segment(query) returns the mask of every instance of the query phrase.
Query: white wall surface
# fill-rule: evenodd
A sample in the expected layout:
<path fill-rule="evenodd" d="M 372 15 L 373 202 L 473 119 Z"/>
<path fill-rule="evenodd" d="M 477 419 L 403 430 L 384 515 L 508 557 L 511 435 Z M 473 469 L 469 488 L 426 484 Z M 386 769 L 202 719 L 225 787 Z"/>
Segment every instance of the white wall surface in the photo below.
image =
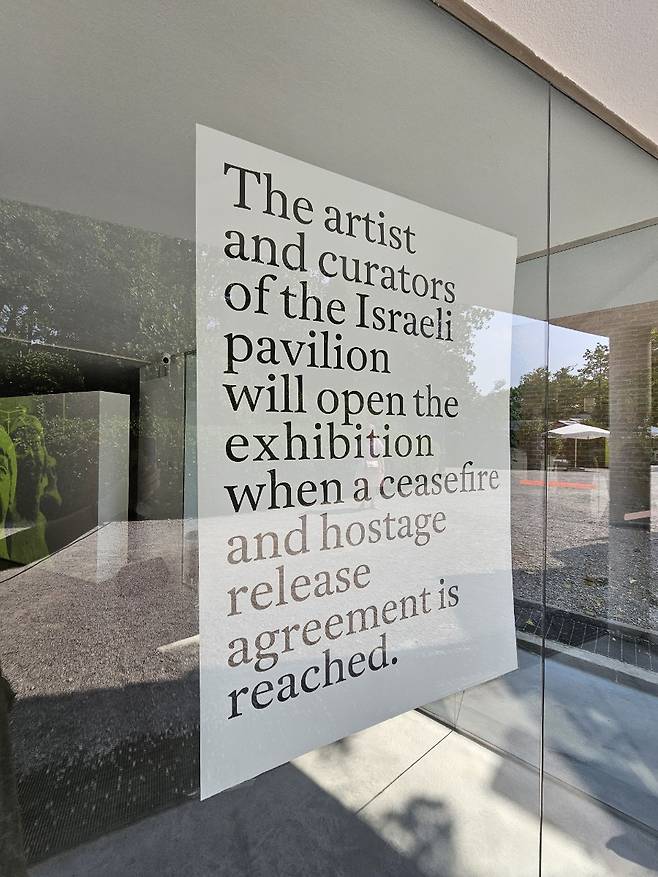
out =
<path fill-rule="evenodd" d="M 518 237 L 521 256 L 544 249 L 547 239 L 548 86 L 546 82 L 427 0 L 335 0 L 331 3 L 285 0 L 270 3 L 199 0 L 186 4 L 162 4 L 161 0 L 118 0 L 92 5 L 83 0 L 46 0 L 38 6 L 18 0 L 4 0 L 0 44 L 0 117 L 3 134 L 0 162 L 0 196 L 191 240 L 194 236 L 194 127 L 197 122 Z M 658 162 L 573 102 L 554 94 L 552 104 L 552 168 L 551 241 L 554 245 L 644 220 L 657 214 Z M 563 0 L 473 0 L 473 4 L 529 8 L 554 7 Z M 657 4 L 658 0 L 623 0 L 624 8 Z M 613 0 L 568 0 L 579 9 Z M 93 308 L 79 319 L 96 319 Z"/>
<path fill-rule="evenodd" d="M 470 6 L 483 14 L 519 40 L 541 58 L 568 77 L 626 121 L 654 141 L 658 140 L 658 0 L 467 0 Z"/>
<path fill-rule="evenodd" d="M 541 79 L 426 0 L 334 0 L 330 3 L 284 0 L 269 3 L 202 0 L 186 3 L 164 3 L 160 0 L 114 0 L 106 3 L 3 0 L 0 33 L 0 119 L 2 126 L 0 196 L 193 240 L 195 123 L 200 123 L 519 237 L 520 253 L 541 249 L 546 239 L 547 86 Z"/>

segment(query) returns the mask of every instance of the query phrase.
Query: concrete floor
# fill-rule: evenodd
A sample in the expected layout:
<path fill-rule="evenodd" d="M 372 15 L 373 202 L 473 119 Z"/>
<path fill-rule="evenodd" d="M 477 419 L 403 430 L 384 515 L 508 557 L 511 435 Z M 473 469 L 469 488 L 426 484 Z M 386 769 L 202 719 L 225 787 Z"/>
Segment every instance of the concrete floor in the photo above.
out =
<path fill-rule="evenodd" d="M 545 662 L 544 766 L 548 776 L 645 825 L 658 834 L 658 697 L 646 687 L 636 687 L 619 679 L 592 673 L 585 662 L 572 662 L 556 655 Z M 433 714 L 467 734 L 529 765 L 538 767 L 540 758 L 541 704 L 541 664 L 539 655 L 519 649 L 519 670 L 430 706 Z M 551 799 L 546 795 L 545 814 L 551 819 Z"/>
<path fill-rule="evenodd" d="M 516 760 L 498 754 L 418 713 L 408 713 L 317 751 L 202 803 L 195 800 L 161 813 L 34 867 L 30 877 L 116 877 L 133 874 L 142 877 L 307 877 L 532 877 L 538 874 L 539 829 L 537 772 Z M 543 833 L 543 877 L 634 877 L 657 873 L 657 837 L 622 819 L 567 786 L 549 781 L 545 790 L 548 810 Z"/>

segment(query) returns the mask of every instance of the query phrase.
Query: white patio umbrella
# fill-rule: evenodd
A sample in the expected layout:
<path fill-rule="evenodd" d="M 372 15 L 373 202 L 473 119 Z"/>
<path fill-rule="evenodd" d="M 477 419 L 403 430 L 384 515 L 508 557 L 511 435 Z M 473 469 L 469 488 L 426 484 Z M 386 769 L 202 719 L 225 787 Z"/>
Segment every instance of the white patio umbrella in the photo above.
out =
<path fill-rule="evenodd" d="M 575 422 L 572 422 L 560 427 L 549 430 L 549 435 L 553 435 L 565 438 L 571 438 L 575 440 L 574 455 L 575 453 L 574 466 L 577 467 L 577 454 L 578 440 L 591 440 L 599 438 L 608 438 L 610 434 L 609 430 Z"/>

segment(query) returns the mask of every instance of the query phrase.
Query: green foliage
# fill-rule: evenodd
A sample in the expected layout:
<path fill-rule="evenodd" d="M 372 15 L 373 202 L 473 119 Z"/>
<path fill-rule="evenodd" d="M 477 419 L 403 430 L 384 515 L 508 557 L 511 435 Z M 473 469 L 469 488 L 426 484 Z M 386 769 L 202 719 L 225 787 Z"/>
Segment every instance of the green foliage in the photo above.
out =
<path fill-rule="evenodd" d="M 513 387 L 510 392 L 510 414 L 512 429 L 512 446 L 527 450 L 530 468 L 541 467 L 546 430 L 559 420 L 579 419 L 584 423 L 607 429 L 609 424 L 609 351 L 607 346 L 599 342 L 591 349 L 587 349 L 583 355 L 584 365 L 578 369 L 566 366 L 551 372 L 545 367 L 538 368 L 522 376 L 517 387 Z M 566 456 L 570 445 L 567 441 L 553 437 L 551 441 L 551 454 L 557 457 Z M 653 376 L 658 375 L 658 335 L 652 347 Z M 657 401 L 654 396 L 654 406 L 658 409 Z"/>
<path fill-rule="evenodd" d="M 592 425 L 608 429 L 609 421 L 609 382 L 608 378 L 609 356 L 608 347 L 600 342 L 592 349 L 587 349 L 583 355 L 584 365 L 578 370 L 566 365 L 550 373 L 544 366 L 523 375 L 517 387 L 512 388 L 510 395 L 510 415 L 513 423 L 535 424 L 531 431 L 544 431 L 544 421 L 552 422 L 577 418 Z M 658 337 L 656 343 L 656 359 L 658 365 Z"/>
<path fill-rule="evenodd" d="M 593 425 L 608 428 L 609 424 L 609 413 L 608 409 L 609 397 L 608 371 L 609 367 L 609 351 L 606 345 L 598 343 L 593 350 L 586 350 L 583 356 L 585 364 L 578 372 L 583 384 L 583 393 L 586 398 L 594 398 L 593 410 L 589 412 Z"/>
<path fill-rule="evenodd" d="M 10 352 L 2 351 L 2 378 L 3 392 L 11 396 L 30 395 L 40 395 L 58 392 L 63 385 L 69 392 L 84 389 L 84 379 L 77 364 L 67 353 L 36 347 L 22 347 L 13 346 Z"/>
<path fill-rule="evenodd" d="M 13 201 L 0 201 L 0 334 L 31 342 L 114 353 L 148 359 L 164 351 L 175 353 L 194 348 L 194 301 L 195 279 L 194 244 L 137 229 Z"/>

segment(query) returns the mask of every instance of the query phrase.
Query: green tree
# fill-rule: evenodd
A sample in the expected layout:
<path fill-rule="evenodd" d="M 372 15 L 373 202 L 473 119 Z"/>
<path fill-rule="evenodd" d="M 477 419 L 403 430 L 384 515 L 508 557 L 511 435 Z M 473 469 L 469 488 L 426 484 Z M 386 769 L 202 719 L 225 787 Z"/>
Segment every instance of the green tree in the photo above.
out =
<path fill-rule="evenodd" d="M 565 366 L 557 370 L 550 375 L 548 381 L 548 417 L 549 421 L 560 420 L 567 420 L 578 416 L 583 410 L 583 383 L 581 378 L 572 372 L 572 367 Z"/>
<path fill-rule="evenodd" d="M 164 351 L 175 353 L 193 349 L 195 339 L 195 263 L 193 242 L 170 238 L 142 230 L 13 201 L 0 201 L 0 335 L 30 342 L 119 354 L 149 360 Z"/>
<path fill-rule="evenodd" d="M 590 397 L 594 399 L 593 409 L 590 413 L 592 424 L 607 429 L 609 425 L 609 351 L 608 346 L 599 342 L 593 349 L 586 350 L 583 355 L 584 364 L 578 372 L 583 384 L 583 393 L 585 397 Z"/>

